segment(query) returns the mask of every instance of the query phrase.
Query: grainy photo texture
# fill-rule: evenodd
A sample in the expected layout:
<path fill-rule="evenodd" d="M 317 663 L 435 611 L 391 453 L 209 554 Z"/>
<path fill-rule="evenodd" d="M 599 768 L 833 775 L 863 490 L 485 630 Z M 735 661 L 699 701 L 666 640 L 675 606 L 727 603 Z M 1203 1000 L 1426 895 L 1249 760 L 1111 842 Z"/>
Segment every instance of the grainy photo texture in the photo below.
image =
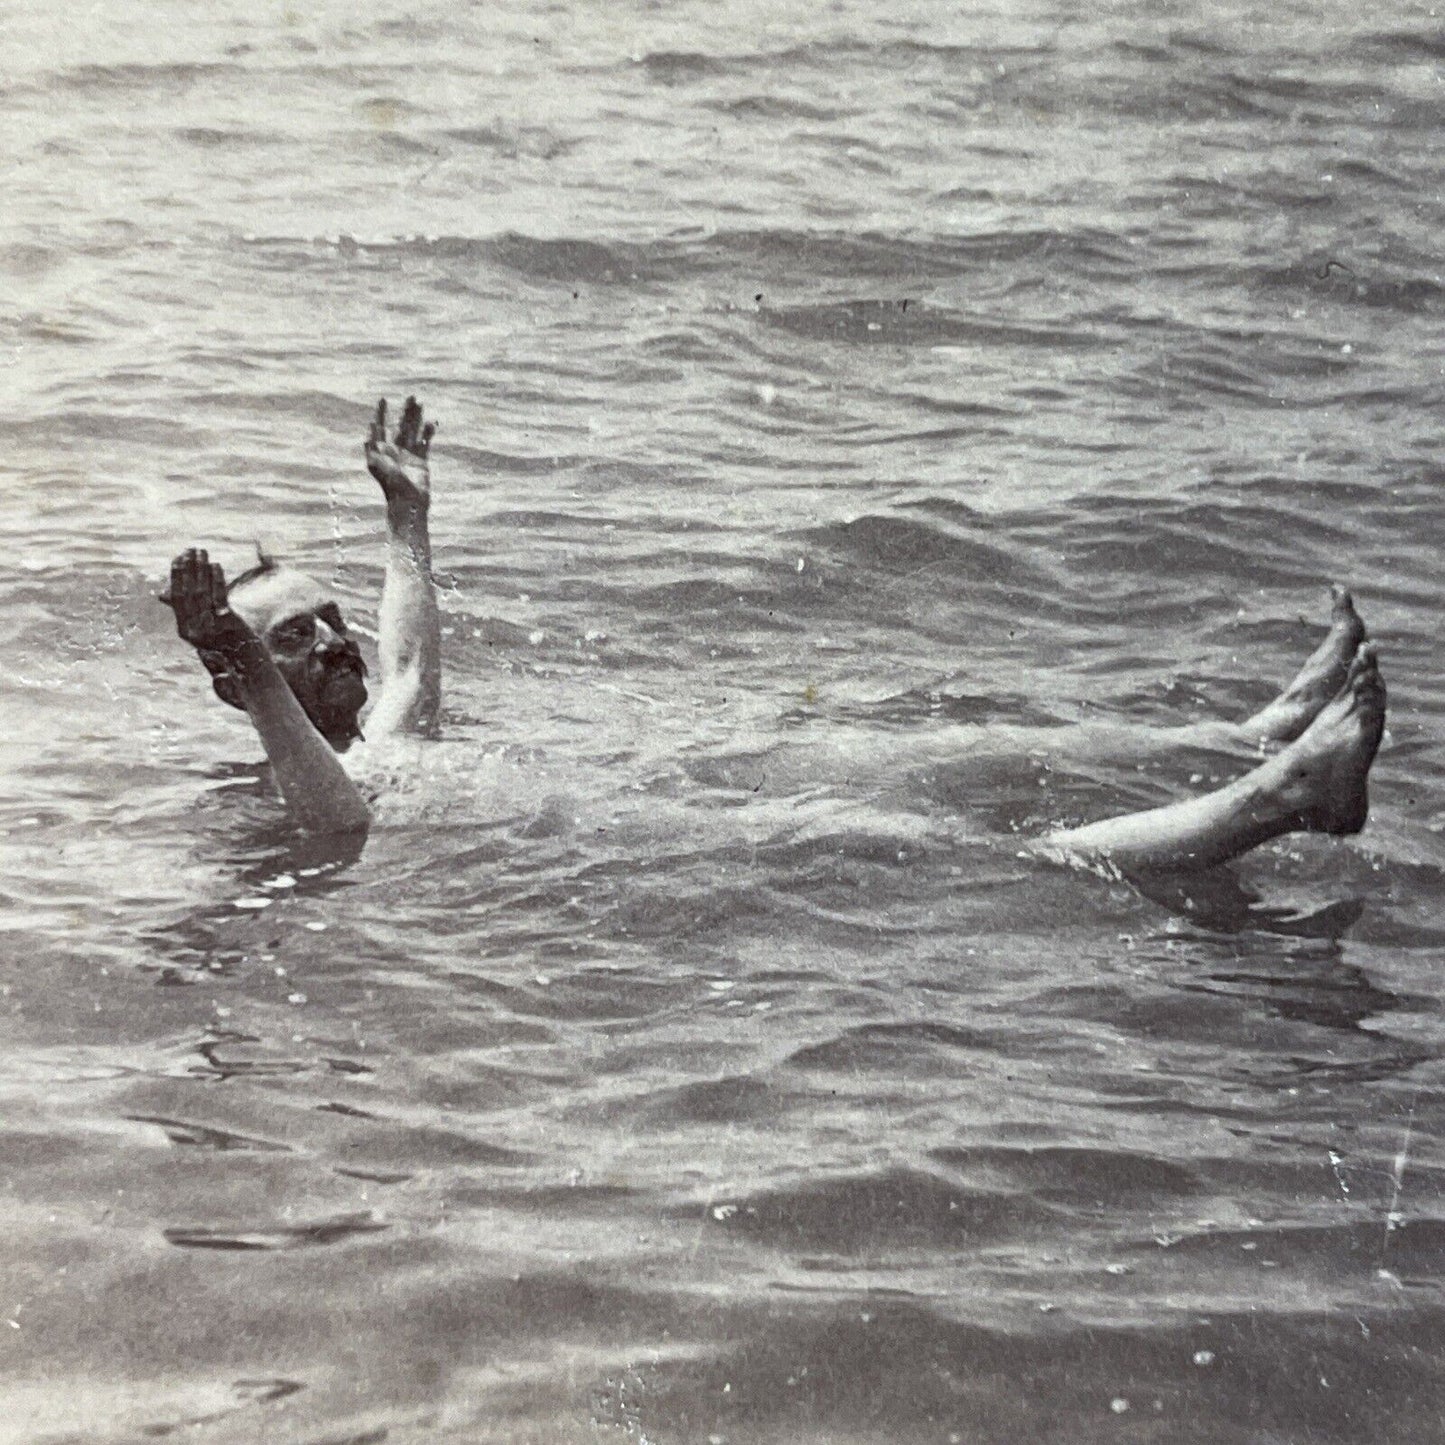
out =
<path fill-rule="evenodd" d="M 996 1 L 339 3 L 14 5 L 0 35 L 1 215 L 0 1160 L 0 1441 L 7 1445 L 956 1445 L 1437 1441 L 1445 1418 L 1445 1095 L 1442 1091 L 1442 366 L 1441 17 L 1425 4 Z"/>

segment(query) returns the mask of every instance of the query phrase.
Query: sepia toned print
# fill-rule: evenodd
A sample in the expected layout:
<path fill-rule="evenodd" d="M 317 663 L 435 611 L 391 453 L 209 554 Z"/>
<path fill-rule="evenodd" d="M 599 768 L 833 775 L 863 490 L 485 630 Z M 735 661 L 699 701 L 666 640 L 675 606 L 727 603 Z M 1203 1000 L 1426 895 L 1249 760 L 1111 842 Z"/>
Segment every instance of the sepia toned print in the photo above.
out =
<path fill-rule="evenodd" d="M 1439 20 L 1427 7 L 999 4 L 230 6 L 18 12 L 7 24 L 0 108 L 13 177 L 0 227 L 6 429 L 0 759 L 0 1441 L 759 1443 L 1433 1441 L 1443 1415 L 1440 1219 L 1441 590 Z"/>

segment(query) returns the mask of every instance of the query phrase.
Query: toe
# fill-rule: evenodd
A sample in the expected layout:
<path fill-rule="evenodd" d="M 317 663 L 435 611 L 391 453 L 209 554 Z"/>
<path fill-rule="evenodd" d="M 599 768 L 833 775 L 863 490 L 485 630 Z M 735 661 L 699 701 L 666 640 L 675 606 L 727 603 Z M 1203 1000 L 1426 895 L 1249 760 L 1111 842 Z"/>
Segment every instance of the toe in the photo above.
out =
<path fill-rule="evenodd" d="M 1347 685 L 1355 686 L 1372 675 L 1378 678 L 1378 667 L 1377 652 L 1373 643 L 1363 641 L 1357 648 L 1351 660 L 1347 676 Z"/>
<path fill-rule="evenodd" d="M 1352 594 L 1346 589 L 1337 586 L 1332 589 L 1333 600 L 1332 609 L 1332 625 L 1357 645 L 1367 637 L 1367 630 L 1355 607 Z"/>

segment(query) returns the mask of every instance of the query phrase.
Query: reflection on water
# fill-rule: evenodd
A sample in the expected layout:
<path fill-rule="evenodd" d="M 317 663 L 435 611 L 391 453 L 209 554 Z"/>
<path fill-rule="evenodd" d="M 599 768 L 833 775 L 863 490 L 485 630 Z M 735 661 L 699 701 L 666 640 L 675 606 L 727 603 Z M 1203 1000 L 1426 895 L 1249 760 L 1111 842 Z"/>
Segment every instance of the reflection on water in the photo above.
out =
<path fill-rule="evenodd" d="M 962 14 L 925 6 L 420 9 L 379 21 L 323 1 L 282 17 L 213 6 L 137 28 L 101 10 L 12 16 L 0 103 L 15 143 L 0 262 L 15 304 L 0 333 L 8 371 L 0 765 L 0 1113 L 8 1244 L 0 1281 L 7 1440 L 758 1441 L 1426 1440 L 1439 1431 L 1440 1251 L 1440 613 L 1438 25 L 1424 10 L 1148 14 L 1131 0 L 1074 16 L 1029 3 Z M 434 520 L 447 663 L 445 742 L 373 756 L 377 825 L 349 849 L 297 837 L 272 800 L 243 719 L 216 703 L 153 598 L 167 557 L 193 543 L 238 566 L 256 541 L 330 582 L 365 637 L 375 634 L 382 517 L 358 447 L 374 396 L 417 391 L 439 419 Z M 1197 726 L 1259 709 L 1316 643 L 1331 578 L 1349 582 L 1379 643 L 1393 710 L 1361 839 L 1287 839 L 1207 878 L 1107 879 L 1024 856 L 1036 832 L 1218 786 L 1250 764 Z"/>
<path fill-rule="evenodd" d="M 1362 917 L 1366 900 L 1360 897 L 1339 899 L 1309 907 L 1270 903 L 1238 879 L 1226 866 L 1192 875 L 1143 875 L 1131 881 L 1145 897 L 1201 928 L 1230 934 L 1249 929 L 1282 935 L 1336 940 Z"/>

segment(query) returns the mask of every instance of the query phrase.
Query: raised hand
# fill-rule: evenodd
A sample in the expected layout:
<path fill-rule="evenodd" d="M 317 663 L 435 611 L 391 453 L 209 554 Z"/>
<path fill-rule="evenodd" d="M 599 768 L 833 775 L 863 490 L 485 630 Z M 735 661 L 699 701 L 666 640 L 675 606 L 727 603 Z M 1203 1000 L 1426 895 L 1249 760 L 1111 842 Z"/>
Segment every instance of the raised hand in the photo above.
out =
<path fill-rule="evenodd" d="M 440 622 L 431 570 L 429 448 L 436 426 L 423 423 L 422 407 L 409 396 L 393 441 L 386 436 L 387 408 L 384 398 L 378 403 L 364 447 L 368 468 L 385 493 L 387 531 L 386 572 L 378 618 L 378 650 L 381 678 L 380 695 L 366 725 L 372 738 L 402 731 L 434 736 L 438 725 L 440 702 Z"/>
<path fill-rule="evenodd" d="M 434 422 L 423 425 L 422 408 L 414 396 L 408 398 L 393 441 L 386 438 L 387 406 L 385 399 L 379 401 L 364 447 L 368 468 L 380 485 L 389 502 L 408 503 L 424 509 L 429 505 L 430 485 L 428 457 L 431 440 L 436 430 Z"/>
<path fill-rule="evenodd" d="M 249 625 L 229 608 L 224 573 L 221 565 L 210 563 L 206 550 L 190 549 L 176 557 L 172 564 L 168 588 L 158 599 L 173 609 L 180 637 L 197 648 L 210 668 L 209 652 L 230 658 L 256 637 Z"/>
<path fill-rule="evenodd" d="M 224 569 L 210 562 L 206 551 L 192 548 L 173 559 L 168 589 L 158 599 L 173 609 L 181 638 L 194 646 L 212 676 L 218 697 L 246 711 L 265 749 L 281 791 L 299 824 L 317 832 L 352 833 L 366 828 L 370 816 L 367 804 L 341 763 L 331 743 L 316 729 L 299 699 L 249 624 L 228 606 Z"/>

